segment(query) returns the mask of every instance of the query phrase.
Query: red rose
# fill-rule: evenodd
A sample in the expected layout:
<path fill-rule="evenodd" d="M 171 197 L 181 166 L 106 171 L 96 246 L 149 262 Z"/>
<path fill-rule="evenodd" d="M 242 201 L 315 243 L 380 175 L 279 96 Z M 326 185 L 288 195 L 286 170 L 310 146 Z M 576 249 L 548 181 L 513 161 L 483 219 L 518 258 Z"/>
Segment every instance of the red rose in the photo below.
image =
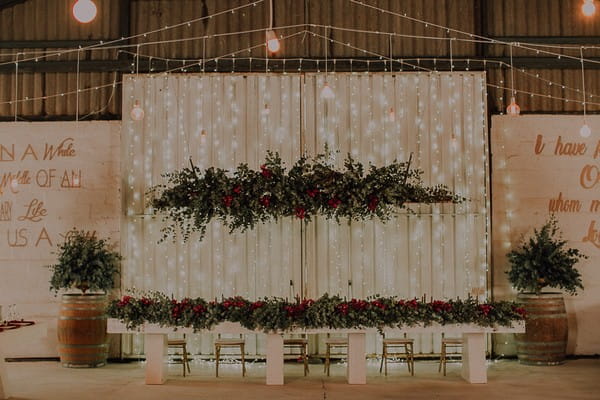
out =
<path fill-rule="evenodd" d="M 226 207 L 230 207 L 233 201 L 233 196 L 229 195 L 227 195 L 223 197 L 223 202 Z"/>
<path fill-rule="evenodd" d="M 254 310 L 263 307 L 265 303 L 262 301 L 257 301 L 253 303 L 252 302 L 251 309 Z"/>
<path fill-rule="evenodd" d="M 306 215 L 306 212 L 304 208 L 302 207 L 296 207 L 295 212 L 295 216 L 300 219 L 304 219 Z"/>
<path fill-rule="evenodd" d="M 329 206 L 333 208 L 337 208 L 341 203 L 341 201 L 339 198 L 336 197 L 329 199 L 328 202 L 327 202 Z"/>
<path fill-rule="evenodd" d="M 204 306 L 200 304 L 197 305 L 193 307 L 193 312 L 196 314 L 200 314 L 204 312 L 206 310 Z"/>
<path fill-rule="evenodd" d="M 266 179 L 270 179 L 272 176 L 272 171 L 271 171 L 267 168 L 265 164 L 264 164 L 260 166 L 261 171 L 261 175 Z"/>
<path fill-rule="evenodd" d="M 312 198 L 316 197 L 319 193 L 319 189 L 315 189 L 317 188 L 313 189 L 308 189 L 307 192 L 308 196 Z"/>
<path fill-rule="evenodd" d="M 370 211 L 375 211 L 376 207 L 377 208 L 379 201 L 378 197 L 376 196 L 372 196 L 369 198 L 368 209 Z"/>
<path fill-rule="evenodd" d="M 237 194 L 239 194 L 243 191 L 242 190 L 241 186 L 238 185 L 233 188 L 233 192 Z"/>
<path fill-rule="evenodd" d="M 129 304 L 132 298 L 131 296 L 123 296 L 121 300 L 118 302 L 118 306 L 121 307 L 123 307 Z"/>
<path fill-rule="evenodd" d="M 264 195 L 266 196 L 262 196 L 259 201 L 261 205 L 265 207 L 269 207 L 271 199 L 270 196 Z"/>
<path fill-rule="evenodd" d="M 493 308 L 491 305 L 486 304 L 482 304 L 478 306 L 481 313 L 485 316 L 487 316 Z"/>

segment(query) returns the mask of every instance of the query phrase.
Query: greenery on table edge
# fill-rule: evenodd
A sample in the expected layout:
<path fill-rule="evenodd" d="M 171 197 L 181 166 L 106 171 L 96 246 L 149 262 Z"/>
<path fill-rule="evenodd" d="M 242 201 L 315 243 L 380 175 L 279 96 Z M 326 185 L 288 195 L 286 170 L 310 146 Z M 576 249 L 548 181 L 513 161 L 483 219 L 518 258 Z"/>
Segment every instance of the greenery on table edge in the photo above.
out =
<path fill-rule="evenodd" d="M 336 170 L 329 160 L 329 153 L 320 154 L 311 159 L 303 156 L 287 171 L 278 153 L 268 152 L 265 163 L 260 166 L 260 171 L 250 169 L 246 163 L 240 164 L 234 172 L 212 167 L 202 171 L 190 161 L 190 167 L 162 175 L 168 180 L 168 184 L 153 186 L 147 193 L 153 214 L 163 214 L 175 223 L 163 228 L 163 240 L 169 237 L 175 238 L 178 228 L 186 241 L 193 232 L 199 232 L 201 240 L 206 232 L 206 225 L 214 218 L 221 219 L 231 231 L 252 229 L 257 223 L 290 216 L 306 221 L 318 215 L 338 221 L 342 218 L 359 221 L 376 217 L 384 221 L 388 220 L 394 211 L 405 208 L 408 203 L 462 202 L 466 199 L 455 194 L 443 185 L 428 187 L 423 185 L 420 170 L 411 168 L 410 161 L 404 163 L 395 161 L 385 167 L 370 166 L 366 168 L 348 154 L 342 170 Z"/>
<path fill-rule="evenodd" d="M 417 299 L 405 300 L 394 297 L 373 296 L 365 300 L 355 299 L 347 300 L 338 296 L 330 296 L 326 294 L 315 300 L 298 298 L 294 300 L 272 297 L 253 301 L 240 297 L 224 298 L 220 300 L 207 301 L 201 298 L 185 298 L 179 301 L 159 292 L 149 292 L 141 295 L 123 297 L 110 303 L 107 310 L 109 317 L 121 320 L 129 329 L 133 329 L 145 323 L 154 323 L 166 327 L 190 327 L 196 330 L 209 329 L 222 322 L 237 322 L 247 329 L 265 331 L 283 331 L 295 328 L 301 329 L 322 328 L 399 328 L 419 325 L 444 324 L 475 324 L 483 327 L 502 326 L 512 326 L 513 322 L 523 320 L 526 312 L 518 303 L 509 301 L 499 301 L 480 303 L 474 298 L 450 300 L 446 301 L 436 300 L 426 301 Z"/>

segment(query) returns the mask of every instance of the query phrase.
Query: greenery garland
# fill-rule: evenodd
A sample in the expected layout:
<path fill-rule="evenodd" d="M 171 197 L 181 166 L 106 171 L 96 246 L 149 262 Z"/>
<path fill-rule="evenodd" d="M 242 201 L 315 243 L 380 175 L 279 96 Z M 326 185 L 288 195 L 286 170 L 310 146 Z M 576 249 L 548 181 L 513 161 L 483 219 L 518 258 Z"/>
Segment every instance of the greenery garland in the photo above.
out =
<path fill-rule="evenodd" d="M 153 213 L 165 213 L 165 219 L 170 219 L 175 223 L 163 229 L 163 239 L 175 235 L 178 226 L 186 241 L 193 232 L 199 232 L 201 240 L 205 233 L 207 224 L 214 218 L 222 220 L 231 231 L 252 229 L 257 223 L 290 216 L 309 221 L 313 216 L 321 215 L 339 222 L 340 217 L 359 221 L 376 217 L 384 221 L 388 220 L 393 212 L 406 207 L 407 203 L 460 202 L 464 200 L 442 185 L 430 187 L 424 186 L 421 179 L 422 171 L 410 168 L 410 163 L 394 162 L 382 168 L 370 165 L 367 169 L 349 155 L 344 162 L 344 170 L 338 171 L 328 160 L 328 154 L 321 154 L 311 159 L 302 156 L 287 172 L 278 153 L 269 152 L 259 171 L 250 169 L 247 164 L 240 164 L 232 174 L 226 170 L 212 167 L 202 171 L 190 162 L 191 166 L 165 175 L 169 183 L 152 187 L 148 193 Z"/>
<path fill-rule="evenodd" d="M 227 321 L 240 323 L 243 327 L 251 330 L 272 331 L 283 331 L 295 328 L 303 329 L 334 328 L 403 328 L 421 324 L 427 326 L 433 323 L 446 324 L 475 324 L 483 327 L 500 326 L 511 326 L 513 322 L 523 320 L 526 312 L 516 302 L 502 301 L 480 303 L 473 298 L 444 301 L 438 300 L 427 301 L 414 299 L 406 300 L 390 297 L 373 296 L 365 300 L 355 299 L 347 300 L 340 297 L 326 294 L 315 300 L 298 298 L 294 300 L 272 297 L 253 301 L 240 297 L 231 297 L 208 302 L 201 298 L 185 298 L 179 301 L 159 292 L 150 292 L 139 297 L 125 296 L 108 304 L 108 315 L 125 323 L 130 330 L 146 323 L 154 323 L 168 327 L 190 327 L 195 330 L 210 329 L 217 324 Z"/>

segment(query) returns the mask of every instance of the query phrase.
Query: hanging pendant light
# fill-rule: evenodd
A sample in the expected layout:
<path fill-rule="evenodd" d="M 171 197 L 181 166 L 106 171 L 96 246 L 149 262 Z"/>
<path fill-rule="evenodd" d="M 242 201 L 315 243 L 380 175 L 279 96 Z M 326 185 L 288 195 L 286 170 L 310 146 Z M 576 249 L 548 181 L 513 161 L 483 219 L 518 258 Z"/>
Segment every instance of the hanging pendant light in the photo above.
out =
<path fill-rule="evenodd" d="M 509 105 L 506 110 L 507 114 L 511 116 L 518 116 L 520 113 L 520 107 L 516 102 L 515 97 L 511 97 L 511 101 Z"/>
<path fill-rule="evenodd" d="M 271 29 L 266 31 L 266 42 L 268 51 L 272 53 L 276 53 L 280 50 L 281 46 L 280 42 L 274 31 L 274 30 Z"/>
<path fill-rule="evenodd" d="M 583 15 L 587 17 L 590 17 L 594 15 L 596 11 L 596 7 L 594 1 L 595 0 L 584 0 L 584 1 L 581 7 Z"/>
<path fill-rule="evenodd" d="M 97 8 L 95 4 L 92 0 L 77 0 L 72 9 L 73 15 L 76 20 L 81 23 L 88 23 L 92 21 L 96 16 L 97 12 Z"/>

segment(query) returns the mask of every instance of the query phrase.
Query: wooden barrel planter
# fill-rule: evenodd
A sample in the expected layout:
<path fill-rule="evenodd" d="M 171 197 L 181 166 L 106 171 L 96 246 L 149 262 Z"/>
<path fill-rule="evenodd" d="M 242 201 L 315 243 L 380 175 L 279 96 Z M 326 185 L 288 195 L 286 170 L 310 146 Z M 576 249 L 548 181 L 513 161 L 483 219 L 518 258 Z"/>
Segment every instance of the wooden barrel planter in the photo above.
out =
<path fill-rule="evenodd" d="M 105 313 L 106 305 L 106 294 L 88 294 L 84 295 L 66 294 L 62 298 L 62 302 L 58 322 L 58 347 L 61 363 L 67 367 L 100 367 L 106 363 L 108 352 L 107 317 Z"/>
<path fill-rule="evenodd" d="M 543 293 L 539 295 L 527 293 L 518 294 L 518 299 L 523 305 L 527 313 L 526 322 L 526 334 L 516 334 L 518 359 L 521 363 L 531 365 L 556 365 L 564 362 L 566 355 L 566 348 L 568 336 L 568 324 L 563 295 L 559 293 Z"/>

